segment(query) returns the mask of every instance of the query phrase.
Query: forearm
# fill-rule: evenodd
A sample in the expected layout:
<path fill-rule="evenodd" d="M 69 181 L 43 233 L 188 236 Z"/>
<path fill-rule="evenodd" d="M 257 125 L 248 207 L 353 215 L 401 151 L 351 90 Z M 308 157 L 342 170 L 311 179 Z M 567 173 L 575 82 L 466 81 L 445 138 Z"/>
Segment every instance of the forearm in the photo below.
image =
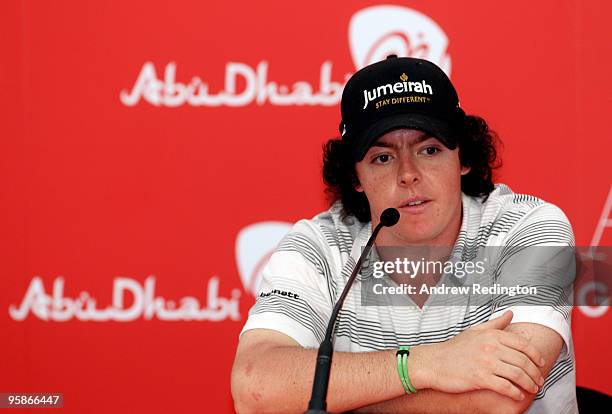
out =
<path fill-rule="evenodd" d="M 306 410 L 312 387 L 317 350 L 286 346 L 270 348 L 258 353 L 256 357 L 246 357 L 236 363 L 232 377 L 232 387 L 238 412 L 301 413 Z M 334 352 L 327 401 L 329 412 L 342 412 L 400 397 L 404 392 L 395 369 L 395 356 L 393 351 L 360 353 Z"/>
<path fill-rule="evenodd" d="M 402 396 L 394 399 L 363 407 L 354 411 L 358 413 L 436 413 L 445 414 L 470 412 L 471 413 L 522 413 L 532 404 L 535 395 L 524 390 L 525 400 L 517 401 L 493 391 L 484 389 L 459 393 L 450 393 L 438 391 L 431 389 L 422 389 L 415 394 Z M 548 328 L 528 323 L 518 323 L 508 326 L 508 331 L 520 332 L 529 337 L 542 350 L 542 354 L 546 362 L 540 369 L 542 375 L 546 378 L 559 354 L 562 344 L 560 336 Z M 418 358 L 418 364 L 428 365 L 427 348 L 417 347 L 411 355 Z M 432 378 L 428 377 L 428 383 L 432 383 Z M 418 349 L 426 355 L 419 355 Z M 428 385 L 420 383 L 421 387 Z M 424 376 L 420 375 L 419 380 Z"/>
<path fill-rule="evenodd" d="M 405 413 L 434 414 L 493 413 L 520 413 L 529 405 L 528 401 L 516 401 L 490 390 L 480 390 L 457 393 L 444 392 L 432 389 L 435 379 L 434 362 L 435 356 L 432 352 L 436 345 L 421 345 L 411 349 L 411 353 L 408 362 L 408 370 L 411 381 L 419 391 L 415 394 L 403 394 L 399 397 L 377 403 L 354 410 L 358 413 Z M 399 382 L 398 374 L 396 372 L 393 377 Z M 525 394 L 532 398 L 533 395 Z"/>
<path fill-rule="evenodd" d="M 410 380 L 419 393 L 406 397 L 398 375 L 394 350 L 364 353 L 334 353 L 328 395 L 328 411 L 336 412 L 349 411 L 362 407 L 373 412 L 438 412 L 442 409 L 456 409 L 460 412 L 485 412 L 493 407 L 498 412 L 522 412 L 530 404 L 534 394 L 542 384 L 559 352 L 562 339 L 552 330 L 557 345 L 552 346 L 549 336 L 541 327 L 521 326 L 531 341 L 515 333 L 501 331 L 511 321 L 512 313 L 508 312 L 500 317 L 469 329 L 447 341 L 435 344 L 421 345 L 411 348 L 407 366 Z M 255 412 L 305 412 L 311 391 L 317 350 L 300 348 L 293 339 L 277 333 L 253 331 L 244 335 L 239 345 L 232 375 L 232 392 L 238 413 Z M 543 359 L 536 347 L 545 350 Z"/>
<path fill-rule="evenodd" d="M 495 413 L 520 413 L 526 409 L 525 404 L 500 395 L 492 391 L 486 390 L 472 391 L 464 393 L 453 394 L 427 389 L 411 395 L 404 395 L 400 397 L 354 410 L 355 413 L 364 414 L 376 414 L 380 413 L 391 414 L 409 413 L 414 414 L 462 414 L 467 412 L 476 414 Z"/>

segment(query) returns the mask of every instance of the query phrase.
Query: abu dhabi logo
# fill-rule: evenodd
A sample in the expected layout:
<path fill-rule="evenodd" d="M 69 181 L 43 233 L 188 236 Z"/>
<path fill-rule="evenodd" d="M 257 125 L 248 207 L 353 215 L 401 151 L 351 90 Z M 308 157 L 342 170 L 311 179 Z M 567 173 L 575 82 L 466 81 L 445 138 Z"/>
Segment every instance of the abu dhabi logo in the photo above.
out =
<path fill-rule="evenodd" d="M 590 245 L 589 251 L 585 252 L 581 257 L 586 264 L 587 271 L 593 273 L 593 267 L 600 263 L 610 262 L 610 258 L 605 256 L 599 258 L 598 249 L 601 244 L 605 231 L 612 228 L 612 185 L 611 185 L 599 219 L 596 226 Z M 590 295 L 595 294 L 599 298 L 597 306 L 578 306 L 578 309 L 585 315 L 592 318 L 596 318 L 605 315 L 610 307 L 609 297 L 611 296 L 611 292 L 607 283 L 601 283 L 600 281 L 592 280 L 582 285 L 578 291 L 578 299 L 579 303 L 587 303 L 586 298 Z M 601 274 L 609 274 L 609 271 L 602 271 Z"/>
<path fill-rule="evenodd" d="M 254 104 L 258 105 L 289 106 L 301 105 L 316 106 L 333 106 L 340 102 L 344 84 L 351 74 L 345 74 L 343 81 L 335 81 L 332 75 L 333 63 L 329 60 L 322 62 L 318 75 L 318 82 L 299 80 L 290 85 L 282 84 L 269 79 L 268 70 L 270 63 L 266 59 L 253 66 L 240 62 L 228 62 L 225 66 L 224 84 L 222 88 L 212 87 L 199 76 L 193 76 L 187 81 L 177 80 L 177 62 L 169 62 L 158 71 L 152 61 L 144 63 L 131 89 L 122 89 L 119 98 L 124 106 L 134 106 L 143 101 L 158 107 L 177 107 L 182 105 L 212 107 L 240 107 Z M 422 13 L 404 6 L 383 5 L 369 7 L 356 12 L 350 20 L 348 34 L 350 52 L 356 69 L 384 59 L 390 54 L 427 59 L 440 67 L 450 77 L 451 61 L 447 52 L 448 40 L 444 32 L 436 22 Z"/>
<path fill-rule="evenodd" d="M 262 279 L 262 271 L 267 262 L 281 240 L 288 233 L 292 226 L 290 223 L 274 221 L 256 223 L 248 226 L 242 229 L 238 235 L 236 241 L 236 259 L 239 273 L 245 291 L 250 292 L 253 296 L 257 295 Z"/>
<path fill-rule="evenodd" d="M 349 25 L 349 45 L 353 61 L 357 69 L 382 60 L 391 55 L 414 57 L 428 60 L 436 64 L 450 77 L 451 59 L 447 52 L 448 38 L 442 29 L 434 20 L 422 13 L 407 7 L 391 5 L 369 7 L 361 10 L 354 14 Z"/>
<path fill-rule="evenodd" d="M 101 301 L 87 291 L 83 291 L 71 297 L 64 293 L 65 278 L 61 276 L 55 278 L 50 289 L 46 290 L 41 276 L 33 277 L 19 306 L 13 304 L 9 305 L 9 316 L 16 321 L 24 321 L 30 314 L 44 321 L 63 322 L 74 320 L 98 322 L 130 322 L 140 319 L 148 320 L 155 319 L 166 321 L 205 321 L 216 322 L 228 319 L 236 321 L 240 320 L 239 303 L 241 293 L 239 289 L 232 289 L 230 298 L 219 295 L 220 278 L 215 275 L 209 279 L 206 292 L 202 300 L 194 296 L 186 296 L 178 300 L 165 298 L 158 293 L 155 276 L 150 275 L 142 283 L 135 279 L 127 277 L 117 277 L 113 279 L 112 290 L 112 304 L 100 306 Z"/>

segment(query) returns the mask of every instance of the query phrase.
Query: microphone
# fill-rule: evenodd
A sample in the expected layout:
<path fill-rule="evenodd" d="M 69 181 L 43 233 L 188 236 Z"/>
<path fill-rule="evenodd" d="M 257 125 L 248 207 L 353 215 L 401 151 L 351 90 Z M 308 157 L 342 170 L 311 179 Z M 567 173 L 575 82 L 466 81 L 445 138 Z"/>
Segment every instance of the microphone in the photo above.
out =
<path fill-rule="evenodd" d="M 379 232 L 382 227 L 390 227 L 394 225 L 399 221 L 400 214 L 396 208 L 386 208 L 380 216 L 380 221 L 373 231 L 346 284 L 337 303 L 334 307 L 329 321 L 324 339 L 321 343 L 318 351 L 312 392 L 308 407 L 306 414 L 326 414 L 326 400 L 332 359 L 333 349 L 332 339 L 335 323 L 344 301 L 357 275 L 361 269 L 363 258 L 368 255 L 375 240 Z"/>

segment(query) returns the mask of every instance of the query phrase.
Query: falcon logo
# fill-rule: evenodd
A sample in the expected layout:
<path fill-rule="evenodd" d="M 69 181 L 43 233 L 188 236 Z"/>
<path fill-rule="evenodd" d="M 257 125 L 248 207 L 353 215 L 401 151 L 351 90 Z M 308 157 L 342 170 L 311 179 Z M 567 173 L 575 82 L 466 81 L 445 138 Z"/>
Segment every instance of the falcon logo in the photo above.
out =
<path fill-rule="evenodd" d="M 426 15 L 407 7 L 386 5 L 382 6 L 374 6 L 363 9 L 354 14 L 349 25 L 349 44 L 352 56 L 356 69 L 360 69 L 370 64 L 383 60 L 389 55 L 394 54 L 399 56 L 414 57 L 425 59 L 437 64 L 449 77 L 451 69 L 451 59 L 447 52 L 448 42 L 447 36 L 437 23 Z"/>
<path fill-rule="evenodd" d="M 256 223 L 248 226 L 242 229 L 238 235 L 236 241 L 236 259 L 241 280 L 245 290 L 256 296 L 260 286 L 262 277 L 262 271 L 276 247 L 283 237 L 288 233 L 292 226 L 290 223 L 273 221 Z"/>

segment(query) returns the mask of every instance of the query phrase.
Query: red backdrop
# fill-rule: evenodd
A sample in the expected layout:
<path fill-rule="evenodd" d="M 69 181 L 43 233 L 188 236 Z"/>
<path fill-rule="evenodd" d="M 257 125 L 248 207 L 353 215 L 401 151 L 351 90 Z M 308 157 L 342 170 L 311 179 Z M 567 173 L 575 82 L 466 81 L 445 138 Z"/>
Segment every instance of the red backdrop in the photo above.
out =
<path fill-rule="evenodd" d="M 67 412 L 231 412 L 230 371 L 238 335 L 254 299 L 249 290 L 262 260 L 289 223 L 315 214 L 326 207 L 320 175 L 322 142 L 338 133 L 340 88 L 348 75 L 369 61 L 392 51 L 429 58 L 447 69 L 459 92 L 464 110 L 484 116 L 504 140 L 503 166 L 497 177 L 516 191 L 535 194 L 562 207 L 572 222 L 578 244 L 612 244 L 609 118 L 612 66 L 609 23 L 612 7 L 608 1 L 403 1 L 393 7 L 377 5 L 375 1 L 245 2 L 158 1 L 89 2 L 75 1 L 5 1 L 0 8 L 0 75 L 2 136 L 0 142 L 1 211 L 0 392 L 63 392 Z M 574 310 L 573 327 L 579 384 L 612 393 L 611 312 L 601 309 Z"/>

